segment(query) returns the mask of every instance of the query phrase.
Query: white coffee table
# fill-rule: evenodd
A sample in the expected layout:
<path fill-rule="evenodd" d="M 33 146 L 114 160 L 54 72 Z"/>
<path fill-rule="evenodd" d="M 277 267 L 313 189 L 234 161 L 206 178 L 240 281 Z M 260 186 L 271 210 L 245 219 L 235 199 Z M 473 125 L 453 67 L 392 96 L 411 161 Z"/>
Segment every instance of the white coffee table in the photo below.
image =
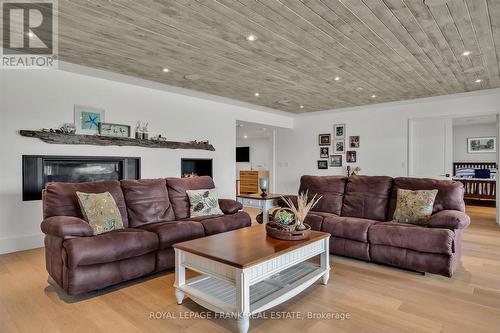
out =
<path fill-rule="evenodd" d="M 320 278 L 325 286 L 329 278 L 329 233 L 312 231 L 310 239 L 298 241 L 284 241 L 271 238 L 266 236 L 264 224 L 255 226 L 175 244 L 175 283 L 177 303 L 181 304 L 185 295 L 200 305 L 216 313 L 233 314 L 238 321 L 239 332 L 244 333 L 248 332 L 250 316 L 266 310 L 286 301 L 310 286 Z M 199 276 L 186 280 L 185 273 L 186 268 L 199 272 Z M 320 265 L 306 261 L 311 258 L 320 255 Z"/>

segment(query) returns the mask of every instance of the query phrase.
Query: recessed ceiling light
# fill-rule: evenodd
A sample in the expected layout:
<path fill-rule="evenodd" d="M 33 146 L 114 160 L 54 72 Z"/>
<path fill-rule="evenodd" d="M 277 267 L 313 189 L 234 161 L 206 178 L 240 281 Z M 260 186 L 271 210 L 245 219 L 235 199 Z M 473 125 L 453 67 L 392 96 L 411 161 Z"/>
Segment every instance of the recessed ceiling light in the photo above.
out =
<path fill-rule="evenodd" d="M 34 38 L 35 36 L 35 34 L 34 33 L 30 31 L 28 34 L 29 39 L 30 38 Z"/>
<path fill-rule="evenodd" d="M 476 78 L 475 83 L 479 83 L 482 82 L 482 79 L 477 79 Z"/>
<path fill-rule="evenodd" d="M 378 96 L 376 95 L 375 94 L 370 97 L 375 98 Z"/>
<path fill-rule="evenodd" d="M 251 34 L 247 36 L 246 39 L 248 41 L 255 41 L 257 38 L 255 35 Z"/>
<path fill-rule="evenodd" d="M 247 139 L 248 137 L 248 135 L 244 135 L 244 139 Z"/>
<path fill-rule="evenodd" d="M 304 109 L 304 105 L 300 105 L 300 107 L 299 105 L 300 109 Z"/>
<path fill-rule="evenodd" d="M 163 72 L 168 73 L 170 70 L 167 68 L 163 68 L 162 70 Z"/>
<path fill-rule="evenodd" d="M 261 93 L 258 92 L 254 93 L 255 98 L 256 97 L 259 97 L 261 95 L 259 94 Z"/>
<path fill-rule="evenodd" d="M 471 54 L 471 51 L 464 51 L 462 54 L 462 56 L 467 56 Z"/>
<path fill-rule="evenodd" d="M 334 77 L 335 82 L 336 81 L 339 81 L 341 79 L 339 78 L 341 77 L 338 76 Z"/>

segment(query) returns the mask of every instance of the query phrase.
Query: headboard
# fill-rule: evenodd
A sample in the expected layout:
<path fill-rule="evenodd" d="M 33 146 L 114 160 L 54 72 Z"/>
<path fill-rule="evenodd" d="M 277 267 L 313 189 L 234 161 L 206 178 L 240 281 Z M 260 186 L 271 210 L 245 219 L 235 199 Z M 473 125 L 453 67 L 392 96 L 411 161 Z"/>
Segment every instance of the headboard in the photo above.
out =
<path fill-rule="evenodd" d="M 453 165 L 453 176 L 455 176 L 457 171 L 457 170 L 462 169 L 468 168 L 473 169 L 496 169 L 498 165 L 494 162 L 454 162 Z"/>

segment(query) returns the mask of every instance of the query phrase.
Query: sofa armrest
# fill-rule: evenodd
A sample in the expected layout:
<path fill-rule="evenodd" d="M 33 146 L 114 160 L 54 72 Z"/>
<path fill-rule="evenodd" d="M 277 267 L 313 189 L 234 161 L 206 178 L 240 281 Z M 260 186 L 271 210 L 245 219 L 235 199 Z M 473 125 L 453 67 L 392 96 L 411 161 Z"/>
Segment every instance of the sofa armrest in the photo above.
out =
<path fill-rule="evenodd" d="M 293 204 L 297 207 L 297 196 L 295 195 L 284 195 L 283 197 L 291 200 Z M 279 198 L 277 202 L 280 207 L 288 208 L 289 207 L 287 203 L 282 199 L 284 198 Z"/>
<path fill-rule="evenodd" d="M 470 223 L 470 217 L 463 212 L 454 210 L 444 210 L 432 215 L 428 222 L 427 226 L 433 228 L 443 228 L 452 230 L 457 229 L 465 229 Z"/>
<path fill-rule="evenodd" d="M 89 224 L 85 221 L 81 219 L 76 217 L 64 216 L 55 216 L 44 219 L 41 224 L 41 229 L 43 233 L 49 235 L 63 238 L 80 237 L 93 236 L 93 230 Z"/>
<path fill-rule="evenodd" d="M 242 210 L 243 207 L 241 203 L 235 200 L 229 199 L 219 199 L 219 205 L 221 209 L 224 214 L 234 214 L 241 210 Z"/>

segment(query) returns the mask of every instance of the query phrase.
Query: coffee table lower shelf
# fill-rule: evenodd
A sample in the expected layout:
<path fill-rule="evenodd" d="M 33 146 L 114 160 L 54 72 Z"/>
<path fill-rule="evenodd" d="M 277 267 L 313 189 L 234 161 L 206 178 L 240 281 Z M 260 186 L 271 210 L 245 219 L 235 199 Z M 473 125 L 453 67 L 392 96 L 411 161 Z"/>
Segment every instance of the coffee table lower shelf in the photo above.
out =
<path fill-rule="evenodd" d="M 316 238 L 301 243 L 267 240 L 263 225 L 234 231 L 234 233 L 241 233 L 243 237 L 238 238 L 239 241 L 248 243 L 248 247 L 253 246 L 252 237 L 257 238 L 262 237 L 264 242 L 278 242 L 282 246 L 288 245 L 288 250 L 277 251 L 272 255 L 243 266 L 225 264 L 222 258 L 225 254 L 220 254 L 209 256 L 201 250 L 194 251 L 193 248 L 200 240 L 189 241 L 175 246 L 175 281 L 174 286 L 178 304 L 182 304 L 185 295 L 189 296 L 193 301 L 206 308 L 217 313 L 223 313 L 237 319 L 239 333 L 246 333 L 249 328 L 249 320 L 251 316 L 280 304 L 286 301 L 312 285 L 316 280 L 321 279 L 322 284 L 327 285 L 329 277 L 329 235 L 316 234 Z M 185 273 L 186 269 L 194 270 L 202 275 L 187 280 Z M 320 260 L 319 265 L 307 261 L 319 254 Z"/>
<path fill-rule="evenodd" d="M 281 303 L 296 295 L 308 287 L 325 274 L 325 270 L 318 265 L 307 262 L 302 262 L 276 274 L 254 285 L 250 286 L 250 315 L 257 314 Z M 178 288 L 188 295 L 193 301 L 214 312 L 220 312 L 238 315 L 238 309 L 236 303 L 236 286 L 229 282 L 203 274 L 186 281 L 185 285 Z"/>

